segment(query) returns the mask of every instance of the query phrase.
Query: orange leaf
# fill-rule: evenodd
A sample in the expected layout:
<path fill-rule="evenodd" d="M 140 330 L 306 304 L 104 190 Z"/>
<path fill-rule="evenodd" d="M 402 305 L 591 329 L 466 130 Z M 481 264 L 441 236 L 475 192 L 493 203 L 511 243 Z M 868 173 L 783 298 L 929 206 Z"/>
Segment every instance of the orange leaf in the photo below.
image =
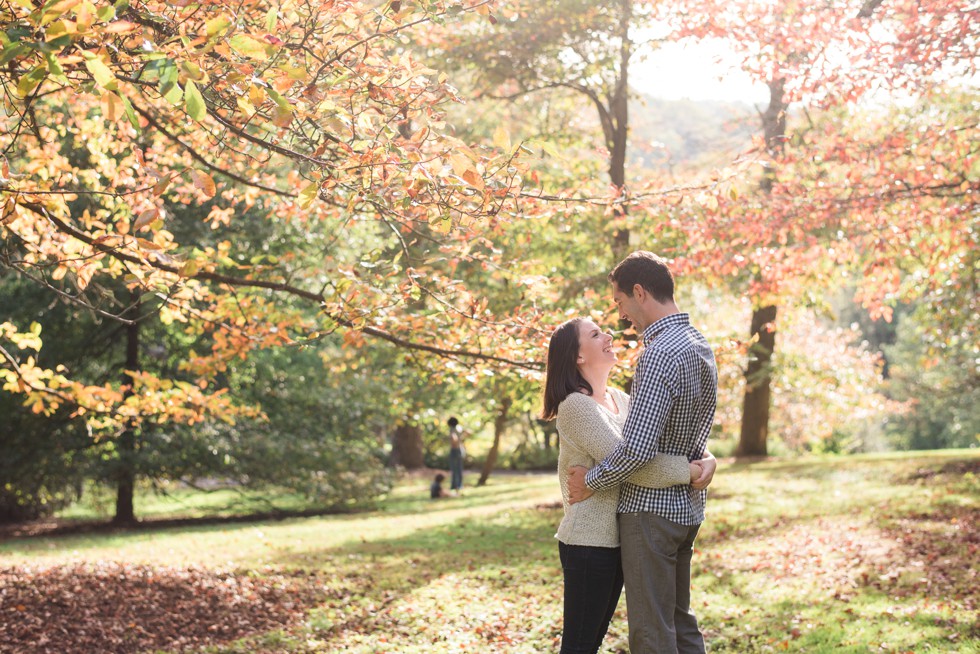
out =
<path fill-rule="evenodd" d="M 216 186 L 211 176 L 204 172 L 192 169 L 190 172 L 195 187 L 199 188 L 207 197 L 212 198 L 216 195 Z"/>
<path fill-rule="evenodd" d="M 152 208 L 154 209 L 147 210 L 141 213 L 133 224 L 133 230 L 137 231 L 153 222 L 158 217 L 160 212 L 158 208 Z"/>

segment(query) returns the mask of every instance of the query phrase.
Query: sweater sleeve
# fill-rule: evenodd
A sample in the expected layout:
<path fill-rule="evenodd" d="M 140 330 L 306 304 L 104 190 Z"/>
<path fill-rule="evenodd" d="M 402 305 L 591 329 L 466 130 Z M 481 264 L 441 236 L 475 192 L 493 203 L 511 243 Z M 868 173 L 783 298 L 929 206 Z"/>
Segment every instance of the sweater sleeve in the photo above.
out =
<path fill-rule="evenodd" d="M 556 425 L 559 431 L 572 445 L 586 453 L 596 462 L 603 460 L 619 444 L 621 437 L 617 430 L 602 417 L 600 408 L 592 398 L 580 393 L 571 393 L 559 406 Z M 690 467 L 687 457 L 662 454 L 658 454 L 631 474 L 626 481 L 636 485 L 655 488 L 660 488 L 690 483 Z"/>

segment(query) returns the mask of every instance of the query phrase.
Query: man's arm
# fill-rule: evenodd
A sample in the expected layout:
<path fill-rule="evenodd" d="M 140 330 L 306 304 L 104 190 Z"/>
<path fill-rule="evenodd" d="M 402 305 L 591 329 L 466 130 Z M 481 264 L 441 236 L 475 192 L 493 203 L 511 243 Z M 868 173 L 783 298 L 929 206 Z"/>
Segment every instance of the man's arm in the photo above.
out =
<path fill-rule="evenodd" d="M 669 376 L 668 362 L 647 357 L 645 352 L 638 363 L 632 390 L 630 410 L 624 427 L 622 440 L 615 450 L 585 476 L 585 483 L 592 491 L 619 485 L 628 479 L 635 470 L 656 456 L 658 441 L 664 430 L 676 393 Z"/>

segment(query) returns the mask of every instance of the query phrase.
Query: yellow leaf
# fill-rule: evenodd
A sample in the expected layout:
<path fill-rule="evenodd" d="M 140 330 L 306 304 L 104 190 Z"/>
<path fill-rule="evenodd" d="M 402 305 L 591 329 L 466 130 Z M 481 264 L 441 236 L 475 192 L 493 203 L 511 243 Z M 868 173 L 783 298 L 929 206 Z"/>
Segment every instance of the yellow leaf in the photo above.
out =
<path fill-rule="evenodd" d="M 238 106 L 246 115 L 246 117 L 250 117 L 256 113 L 256 109 L 251 103 L 245 96 L 239 96 L 235 99 Z"/>
<path fill-rule="evenodd" d="M 193 277 L 199 270 L 199 263 L 195 260 L 190 260 L 184 264 L 184 266 L 180 269 L 179 273 L 181 277 Z"/>
<path fill-rule="evenodd" d="M 231 38 L 228 42 L 233 51 L 241 55 L 253 59 L 263 61 L 269 59 L 267 48 L 269 47 L 267 43 L 244 34 L 238 34 Z"/>
<path fill-rule="evenodd" d="M 252 84 L 249 88 L 249 99 L 254 107 L 261 107 L 267 98 L 265 91 L 259 85 Z"/>
<path fill-rule="evenodd" d="M 61 0 L 44 8 L 42 17 L 40 23 L 42 26 L 65 15 L 69 10 L 83 0 Z"/>
<path fill-rule="evenodd" d="M 77 33 L 77 29 L 75 23 L 67 20 L 58 20 L 50 25 L 45 32 L 45 41 L 49 42 L 67 35 Z"/>
<path fill-rule="evenodd" d="M 456 175 L 462 177 L 468 171 L 476 170 L 473 163 L 467 156 L 457 153 L 453 153 L 450 157 L 450 162 L 453 170 Z"/>
<path fill-rule="evenodd" d="M 493 134 L 493 141 L 494 145 L 503 150 L 508 151 L 511 149 L 511 142 L 509 133 L 502 123 L 498 125 Z"/>
<path fill-rule="evenodd" d="M 317 197 L 319 189 L 319 182 L 314 182 L 307 185 L 299 194 L 299 205 L 305 209 L 311 206 Z"/>
<path fill-rule="evenodd" d="M 429 222 L 429 225 L 432 230 L 438 233 L 447 234 L 452 230 L 452 220 L 448 217 L 444 217 Z"/>

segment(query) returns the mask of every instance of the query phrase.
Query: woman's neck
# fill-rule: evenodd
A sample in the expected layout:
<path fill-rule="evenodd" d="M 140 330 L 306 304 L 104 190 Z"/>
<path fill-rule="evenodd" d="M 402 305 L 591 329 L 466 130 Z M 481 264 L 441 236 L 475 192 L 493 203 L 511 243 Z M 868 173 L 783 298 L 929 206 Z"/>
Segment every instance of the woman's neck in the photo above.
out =
<path fill-rule="evenodd" d="M 596 400 L 601 402 L 605 396 L 607 390 L 608 378 L 608 370 L 603 371 L 589 370 L 584 370 L 580 369 L 583 378 L 588 382 L 592 389 L 592 395 Z"/>

